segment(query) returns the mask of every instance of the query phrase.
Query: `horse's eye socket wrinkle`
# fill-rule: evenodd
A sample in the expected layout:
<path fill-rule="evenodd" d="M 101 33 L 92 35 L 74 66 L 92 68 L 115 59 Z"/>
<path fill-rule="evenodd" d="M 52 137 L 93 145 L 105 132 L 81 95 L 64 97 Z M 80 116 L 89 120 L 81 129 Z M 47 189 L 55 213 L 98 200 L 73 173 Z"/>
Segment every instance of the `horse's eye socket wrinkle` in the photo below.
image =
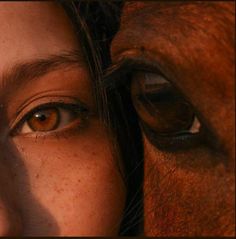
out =
<path fill-rule="evenodd" d="M 135 72 L 132 76 L 131 89 L 131 93 L 134 106 L 138 114 L 145 133 L 152 143 L 154 143 L 159 149 L 177 150 L 181 150 L 191 146 L 194 146 L 201 141 L 199 138 L 202 134 L 202 129 L 201 124 L 192 107 L 176 89 L 172 86 L 170 82 L 161 75 L 147 72 L 143 72 Z"/>

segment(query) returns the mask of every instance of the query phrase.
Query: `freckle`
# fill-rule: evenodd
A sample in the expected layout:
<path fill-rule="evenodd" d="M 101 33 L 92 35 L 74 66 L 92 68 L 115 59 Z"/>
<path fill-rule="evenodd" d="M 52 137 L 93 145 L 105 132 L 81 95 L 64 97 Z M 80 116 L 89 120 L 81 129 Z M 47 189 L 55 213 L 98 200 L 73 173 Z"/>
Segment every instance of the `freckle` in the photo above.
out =
<path fill-rule="evenodd" d="M 62 188 L 55 188 L 55 191 L 58 193 L 60 193 L 64 191 L 64 189 Z"/>
<path fill-rule="evenodd" d="M 35 178 L 39 178 L 39 174 L 37 174 L 36 173 Z"/>
<path fill-rule="evenodd" d="M 80 178 L 79 180 L 78 178 L 78 182 L 81 182 Z"/>

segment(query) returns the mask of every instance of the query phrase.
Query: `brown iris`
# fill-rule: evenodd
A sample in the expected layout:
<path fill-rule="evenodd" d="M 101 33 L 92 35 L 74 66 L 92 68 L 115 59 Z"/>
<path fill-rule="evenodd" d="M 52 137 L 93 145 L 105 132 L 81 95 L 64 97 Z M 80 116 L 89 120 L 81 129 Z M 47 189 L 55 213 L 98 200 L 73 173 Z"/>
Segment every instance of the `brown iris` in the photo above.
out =
<path fill-rule="evenodd" d="M 59 110 L 55 108 L 50 108 L 46 109 L 40 110 L 33 114 L 28 121 L 28 124 L 30 128 L 34 131 L 48 131 L 55 130 L 58 126 L 60 119 L 60 117 Z"/>
<path fill-rule="evenodd" d="M 155 74 L 139 72 L 133 76 L 132 87 L 132 97 L 134 105 L 141 120 L 152 129 L 157 133 L 162 134 L 176 134 L 188 131 L 192 126 L 195 114 L 194 113 L 191 105 L 187 102 L 183 98 L 174 88 L 170 83 L 161 76 Z"/>

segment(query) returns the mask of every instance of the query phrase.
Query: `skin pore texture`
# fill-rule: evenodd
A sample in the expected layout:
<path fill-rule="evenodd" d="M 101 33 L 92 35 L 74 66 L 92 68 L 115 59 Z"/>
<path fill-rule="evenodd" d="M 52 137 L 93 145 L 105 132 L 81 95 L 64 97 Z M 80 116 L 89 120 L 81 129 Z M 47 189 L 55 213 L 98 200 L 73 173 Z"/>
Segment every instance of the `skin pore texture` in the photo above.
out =
<path fill-rule="evenodd" d="M 119 224 L 125 204 L 125 189 L 110 142 L 110 137 L 106 132 L 96 113 L 96 109 L 92 93 L 92 82 L 89 75 L 87 64 L 82 54 L 77 38 L 69 21 L 62 8 L 54 2 L 0 2 L 0 50 L 1 54 L 0 75 L 0 236 L 45 236 L 54 235 L 67 236 L 86 235 L 99 236 L 114 235 L 118 234 Z M 55 119 L 60 112 L 60 118 L 54 128 L 49 125 L 54 125 Z M 43 116 L 38 113 L 45 105 Z M 43 131 L 37 129 L 49 129 Z"/>
<path fill-rule="evenodd" d="M 191 105 L 205 131 L 206 137 L 200 138 L 198 144 L 172 150 L 158 147 L 157 141 L 158 133 L 151 136 L 147 131 L 143 131 L 144 151 L 144 235 L 152 236 L 233 236 L 235 232 L 235 135 L 235 74 L 234 70 L 235 58 L 235 34 L 235 2 L 216 1 L 190 2 L 186 1 L 174 2 L 135 1 L 125 3 L 122 14 L 121 26 L 112 43 L 111 52 L 114 65 L 127 61 L 138 62 L 137 66 L 129 71 L 133 72 L 132 84 L 138 80 L 137 73 L 141 71 L 154 73 L 157 77 L 159 71 L 170 82 L 175 92 L 181 92 Z M 147 114 L 145 119 L 136 107 L 140 118 L 140 122 L 152 116 Z M 184 139 L 183 144 L 189 144 L 190 136 L 188 140 Z M 173 125 L 178 119 L 173 118 Z"/>

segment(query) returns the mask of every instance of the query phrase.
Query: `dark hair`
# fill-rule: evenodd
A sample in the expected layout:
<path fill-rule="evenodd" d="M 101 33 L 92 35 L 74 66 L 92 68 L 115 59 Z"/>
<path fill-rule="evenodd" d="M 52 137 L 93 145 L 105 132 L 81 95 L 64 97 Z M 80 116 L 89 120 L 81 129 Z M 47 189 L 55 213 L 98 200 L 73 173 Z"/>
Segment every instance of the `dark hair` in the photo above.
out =
<path fill-rule="evenodd" d="M 71 20 L 82 46 L 82 50 L 87 60 L 94 86 L 94 94 L 96 98 L 98 109 L 105 125 L 110 129 L 114 139 L 114 145 L 117 146 L 118 153 L 123 162 L 125 170 L 124 181 L 127 188 L 127 194 L 126 205 L 120 229 L 120 235 L 127 236 L 133 236 L 142 233 L 143 215 L 142 191 L 143 173 L 143 146 L 141 140 L 141 134 L 136 114 L 131 102 L 130 93 L 128 89 L 123 87 L 117 87 L 111 90 L 106 90 L 103 84 L 103 72 L 111 64 L 109 49 L 111 41 L 119 26 L 119 20 L 122 7 L 122 1 L 76 1 L 78 0 L 71 1 L 66 0 L 59 1 L 62 6 Z"/>

